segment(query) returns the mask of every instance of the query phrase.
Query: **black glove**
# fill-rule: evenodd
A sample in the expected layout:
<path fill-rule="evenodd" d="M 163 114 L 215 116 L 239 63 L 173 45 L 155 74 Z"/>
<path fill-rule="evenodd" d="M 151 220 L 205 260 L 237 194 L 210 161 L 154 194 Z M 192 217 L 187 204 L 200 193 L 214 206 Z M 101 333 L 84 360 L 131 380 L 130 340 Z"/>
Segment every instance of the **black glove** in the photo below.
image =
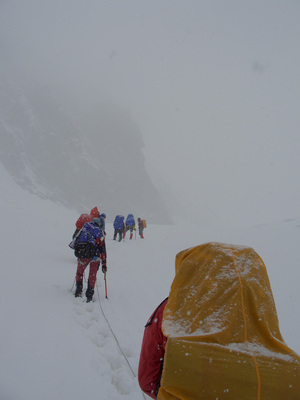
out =
<path fill-rule="evenodd" d="M 104 265 L 102 267 L 102 272 L 105 273 L 107 272 L 107 267 L 108 266 Z"/>

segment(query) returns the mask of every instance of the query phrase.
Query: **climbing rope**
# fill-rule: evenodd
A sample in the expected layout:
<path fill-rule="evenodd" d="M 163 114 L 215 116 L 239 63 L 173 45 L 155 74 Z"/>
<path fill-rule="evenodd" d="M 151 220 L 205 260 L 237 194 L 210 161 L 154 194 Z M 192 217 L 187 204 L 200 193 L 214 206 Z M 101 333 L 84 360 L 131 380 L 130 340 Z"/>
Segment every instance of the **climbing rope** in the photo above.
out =
<path fill-rule="evenodd" d="M 97 293 L 98 301 L 100 308 L 102 314 L 113 336 L 119 349 L 125 360 L 128 366 L 129 367 L 134 378 L 138 378 L 137 377 L 128 359 L 122 349 L 116 335 L 115 334 L 105 314 L 102 306 L 101 301 L 98 285 L 96 284 Z M 142 392 L 141 392 L 145 400 L 146 400 L 145 394 Z"/>
<path fill-rule="evenodd" d="M 73 283 L 73 284 L 70 290 L 69 290 L 72 294 L 73 290 L 75 284 L 76 278 L 75 276 Z"/>
<path fill-rule="evenodd" d="M 127 363 L 134 377 L 136 378 L 136 375 L 127 358 L 121 347 L 117 338 L 106 316 L 103 310 L 103 309 L 100 298 L 99 290 L 97 285 L 96 284 L 97 291 L 97 295 L 99 304 L 101 311 L 102 314 L 107 323 L 108 326 L 116 342 L 119 349 Z"/>

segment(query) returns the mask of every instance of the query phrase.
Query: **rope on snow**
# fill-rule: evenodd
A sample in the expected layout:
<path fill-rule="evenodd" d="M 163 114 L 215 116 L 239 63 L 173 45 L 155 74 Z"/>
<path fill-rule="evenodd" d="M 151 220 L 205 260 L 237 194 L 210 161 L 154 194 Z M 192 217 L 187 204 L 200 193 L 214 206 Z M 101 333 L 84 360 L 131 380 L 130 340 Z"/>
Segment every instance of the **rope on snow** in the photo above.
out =
<path fill-rule="evenodd" d="M 100 308 L 102 314 L 113 336 L 118 347 L 128 366 L 134 378 L 138 378 L 137 377 L 128 359 L 122 349 L 116 335 L 113 330 L 105 314 L 102 306 L 101 301 L 100 295 L 97 283 L 96 283 L 95 287 L 96 286 L 98 301 Z M 72 292 L 74 287 L 76 278 L 74 278 L 73 284 L 70 290 L 70 292 Z M 85 273 L 84 275 L 83 273 L 83 278 L 86 284 L 86 282 Z M 142 392 L 141 392 L 145 400 L 146 400 L 145 394 Z"/>
<path fill-rule="evenodd" d="M 103 310 L 103 308 L 101 302 L 100 295 L 97 283 L 96 285 L 97 291 L 97 295 L 100 308 L 102 314 L 114 338 L 119 349 L 125 360 L 131 371 L 134 378 L 138 378 L 137 377 L 128 359 L 123 351 L 115 334 Z M 146 400 L 145 394 L 142 392 L 141 392 L 145 400 Z"/>

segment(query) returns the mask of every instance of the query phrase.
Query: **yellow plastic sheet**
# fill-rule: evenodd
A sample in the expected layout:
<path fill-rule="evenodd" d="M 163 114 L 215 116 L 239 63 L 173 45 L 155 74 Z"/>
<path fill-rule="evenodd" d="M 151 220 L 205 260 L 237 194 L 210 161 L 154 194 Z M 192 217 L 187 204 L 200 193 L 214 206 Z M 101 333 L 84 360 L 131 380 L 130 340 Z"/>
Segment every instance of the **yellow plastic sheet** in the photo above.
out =
<path fill-rule="evenodd" d="M 276 310 L 266 269 L 262 260 L 252 248 L 216 243 L 209 243 L 180 252 L 176 257 L 176 274 L 170 290 L 169 299 L 165 309 L 162 327 L 164 334 L 168 337 L 161 386 L 158 396 L 158 400 L 192 399 L 219 400 L 223 399 L 238 400 L 300 400 L 300 358 L 284 342 L 280 333 Z"/>

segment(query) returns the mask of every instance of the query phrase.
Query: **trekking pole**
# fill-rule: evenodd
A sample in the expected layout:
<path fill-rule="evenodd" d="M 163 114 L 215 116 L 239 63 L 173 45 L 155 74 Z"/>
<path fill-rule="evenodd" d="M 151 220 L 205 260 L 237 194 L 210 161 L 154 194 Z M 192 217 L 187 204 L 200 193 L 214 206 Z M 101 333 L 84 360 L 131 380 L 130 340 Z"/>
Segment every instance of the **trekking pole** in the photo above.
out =
<path fill-rule="evenodd" d="M 108 300 L 107 293 L 107 286 L 106 275 L 106 271 L 104 274 L 105 288 L 105 296 Z"/>

